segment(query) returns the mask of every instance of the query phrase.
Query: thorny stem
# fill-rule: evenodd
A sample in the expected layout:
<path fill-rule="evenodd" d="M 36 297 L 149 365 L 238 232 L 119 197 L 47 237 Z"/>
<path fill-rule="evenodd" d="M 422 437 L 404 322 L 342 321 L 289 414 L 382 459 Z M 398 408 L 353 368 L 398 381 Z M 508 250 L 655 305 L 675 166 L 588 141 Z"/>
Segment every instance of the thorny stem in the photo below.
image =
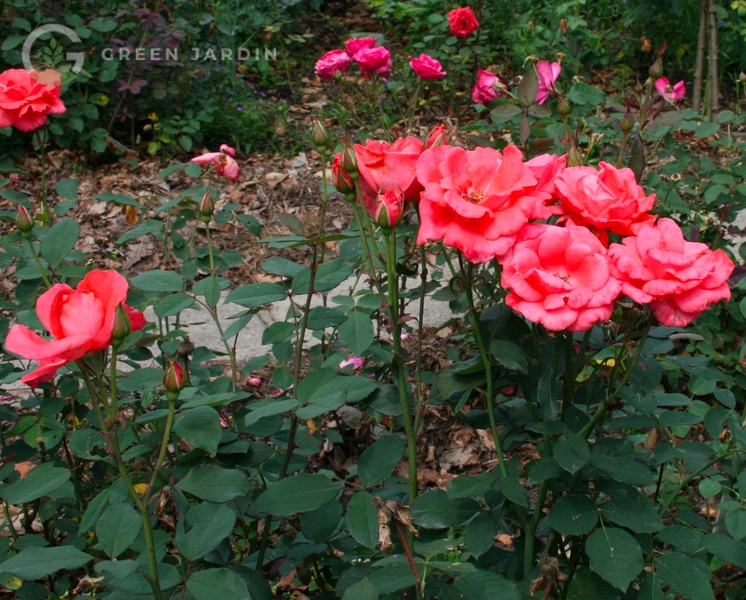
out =
<path fill-rule="evenodd" d="M 587 437 L 593 429 L 595 425 L 604 415 L 608 406 L 618 395 L 626 384 L 638 360 L 643 348 L 652 324 L 652 317 L 649 317 L 645 330 L 639 342 L 632 359 L 622 379 L 616 389 L 602 401 L 592 419 L 580 430 L 579 435 L 582 437 Z"/>
<path fill-rule="evenodd" d="M 306 301 L 300 323 L 295 347 L 293 381 L 293 395 L 296 399 L 300 381 L 303 355 L 303 348 L 313 293 L 319 258 L 319 244 L 313 244 L 313 250 Z M 286 476 L 293 453 L 299 421 L 298 417 L 293 413 L 291 418 L 286 451 L 278 477 L 278 482 Z M 328 200 L 326 173 L 326 152 L 322 152 L 322 171 L 323 193 L 320 211 L 318 238 L 324 233 L 324 224 Z M 272 515 L 267 513 L 265 521 L 257 557 L 256 570 L 261 572 L 271 529 Z"/>
<path fill-rule="evenodd" d="M 541 485 L 538 496 L 526 536 L 524 551 L 524 580 L 528 580 L 534 564 L 534 553 L 536 529 L 543 512 L 543 508 L 548 490 L 549 479 L 545 479 Z M 545 452 L 547 458 L 551 452 L 549 438 L 545 436 L 544 440 Z"/>
<path fill-rule="evenodd" d="M 399 322 L 398 305 L 398 277 L 396 271 L 396 229 L 383 229 L 384 235 L 387 245 L 386 257 L 389 315 L 392 331 L 394 353 L 393 366 L 396 373 L 403 422 L 407 438 L 407 444 L 409 475 L 409 494 L 410 506 L 416 500 L 418 492 L 416 435 L 413 426 L 410 405 L 407 396 L 407 389 L 405 369 L 401 348 L 401 327 Z"/>
<path fill-rule="evenodd" d="M 491 356 L 485 346 L 481 331 L 479 324 L 479 316 L 474 300 L 472 288 L 472 283 L 473 263 L 470 262 L 465 272 L 465 283 L 464 288 L 469 306 L 469 312 L 472 322 L 475 338 L 482 360 L 485 369 L 486 381 L 486 402 L 491 431 L 496 450 L 496 454 L 502 478 L 506 477 L 507 473 L 498 433 L 494 412 L 493 384 Z M 460 253 L 458 256 L 462 273 L 464 273 L 463 262 Z"/>
<path fill-rule="evenodd" d="M 215 268 L 214 263 L 213 247 L 210 229 L 209 225 L 210 225 L 209 221 L 205 223 L 206 232 L 206 236 L 208 248 L 210 267 L 211 275 L 215 276 L 214 275 Z"/>
<path fill-rule="evenodd" d="M 415 435 L 419 434 L 422 416 L 426 400 L 423 393 L 422 380 L 422 347 L 423 343 L 424 315 L 428 268 L 426 254 L 424 246 L 420 247 L 421 276 L 421 280 L 419 304 L 418 323 L 416 381 L 417 398 L 418 402 L 415 416 L 414 427 Z"/>
<path fill-rule="evenodd" d="M 28 244 L 37 266 L 44 282 L 47 288 L 51 288 L 51 284 L 49 280 L 41 263 L 40 259 L 31 239 L 27 239 Z"/>
<path fill-rule="evenodd" d="M 92 404 L 101 423 L 102 430 L 109 444 L 109 449 L 127 489 L 142 520 L 148 558 L 149 574 L 144 574 L 149 582 L 156 600 L 164 600 L 160 585 L 157 567 L 156 552 L 152 529 L 148 512 L 140 496 L 135 489 L 124 462 L 122 458 L 116 430 L 110 431 L 97 406 L 99 401 L 107 409 L 109 404 L 104 401 L 105 388 L 100 393 L 96 391 L 91 381 L 87 366 L 83 363 L 79 362 L 84 379 L 90 395 Z M 113 349 L 111 365 L 111 410 L 116 421 L 117 412 L 116 375 L 117 350 Z"/>
<path fill-rule="evenodd" d="M 150 479 L 149 483 L 143 498 L 143 502 L 147 507 L 155 483 L 164 461 L 169 441 L 174 418 L 175 408 L 175 402 L 168 400 L 168 412 L 164 431 L 158 456 L 153 468 L 153 472 Z"/>

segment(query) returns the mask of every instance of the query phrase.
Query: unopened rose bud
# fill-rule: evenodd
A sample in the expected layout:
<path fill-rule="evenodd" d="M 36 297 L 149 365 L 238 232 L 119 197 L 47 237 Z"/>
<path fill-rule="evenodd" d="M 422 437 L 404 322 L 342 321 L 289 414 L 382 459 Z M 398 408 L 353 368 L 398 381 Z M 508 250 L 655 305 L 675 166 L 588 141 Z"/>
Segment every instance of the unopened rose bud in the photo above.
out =
<path fill-rule="evenodd" d="M 395 226 L 399 221 L 402 214 L 403 202 L 403 195 L 401 190 L 390 190 L 379 194 L 375 214 L 375 219 L 379 226 L 384 229 L 388 229 Z"/>
<path fill-rule="evenodd" d="M 425 147 L 427 149 L 434 147 L 441 146 L 444 142 L 445 138 L 444 125 L 440 124 L 441 125 L 436 126 L 429 135 L 426 142 Z"/>
<path fill-rule="evenodd" d="M 334 158 L 332 162 L 332 172 L 334 185 L 336 189 L 346 197 L 349 201 L 354 202 L 356 196 L 354 182 L 342 165 L 342 153 L 338 153 Z"/>
<path fill-rule="evenodd" d="M 185 379 L 184 370 L 181 364 L 176 361 L 172 361 L 168 366 L 164 372 L 163 383 L 165 388 L 166 388 L 168 400 L 172 402 L 178 399 L 181 390 L 185 384 Z"/>
<path fill-rule="evenodd" d="M 341 164 L 345 171 L 354 179 L 358 177 L 358 161 L 356 153 L 349 145 L 346 145 L 342 154 L 342 160 Z"/>
<path fill-rule="evenodd" d="M 317 148 L 321 150 L 325 148 L 328 144 L 329 140 L 329 136 L 322 123 L 317 118 L 314 122 L 312 131 L 311 135 L 311 139 L 313 143 Z"/>
<path fill-rule="evenodd" d="M 203 196 L 202 200 L 200 201 L 198 209 L 203 218 L 207 220 L 208 223 L 214 212 L 215 206 L 212 196 L 208 189 Z"/>
<path fill-rule="evenodd" d="M 130 334 L 132 329 L 130 320 L 122 304 L 120 303 L 115 310 L 115 314 L 114 323 L 112 331 L 112 346 L 117 349 L 122 343 L 125 337 L 126 337 Z"/>
<path fill-rule="evenodd" d="M 34 222 L 32 217 L 24 206 L 19 206 L 19 208 L 16 220 L 16 226 L 25 238 L 30 239 L 31 237 L 31 232 L 34 226 Z"/>
<path fill-rule="evenodd" d="M 739 81 L 742 83 L 746 83 L 746 73 L 743 72 L 745 71 L 741 71 L 739 77 Z"/>
<path fill-rule="evenodd" d="M 649 74 L 652 78 L 657 79 L 663 76 L 664 70 L 663 66 L 663 62 L 661 58 L 657 58 L 654 62 L 649 69 Z"/>
<path fill-rule="evenodd" d="M 571 106 L 569 102 L 565 97 L 561 97 L 557 105 L 557 112 L 562 116 L 567 116 L 571 111 Z"/>
<path fill-rule="evenodd" d="M 620 123 L 620 129 L 625 133 L 627 133 L 633 129 L 635 124 L 635 121 L 630 112 L 627 112 L 621 120 Z"/>

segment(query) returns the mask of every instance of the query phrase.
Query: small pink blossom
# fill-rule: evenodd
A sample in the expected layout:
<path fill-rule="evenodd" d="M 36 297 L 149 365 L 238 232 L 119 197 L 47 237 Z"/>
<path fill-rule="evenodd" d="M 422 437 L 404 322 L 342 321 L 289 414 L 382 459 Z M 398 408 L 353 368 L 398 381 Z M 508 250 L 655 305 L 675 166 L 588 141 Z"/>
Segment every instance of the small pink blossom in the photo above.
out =
<path fill-rule="evenodd" d="M 223 175 L 231 181 L 237 180 L 240 173 L 240 167 L 233 157 L 235 154 L 235 149 L 225 144 L 221 144 L 219 152 L 206 153 L 200 156 L 192 158 L 190 162 L 201 165 L 211 164 L 216 166 L 216 174 Z"/>
<path fill-rule="evenodd" d="M 472 100 L 474 103 L 485 104 L 490 101 L 503 95 L 503 86 L 498 77 L 492 73 L 483 69 L 479 69 L 476 84 L 472 90 Z"/>
<path fill-rule="evenodd" d="M 356 38 L 352 38 L 346 41 L 345 42 L 345 50 L 349 55 L 354 57 L 361 50 L 373 48 L 376 46 L 377 40 L 375 37 L 360 37 Z"/>
<path fill-rule="evenodd" d="M 550 63 L 547 61 L 538 61 L 536 68 L 539 80 L 539 88 L 536 97 L 537 104 L 544 104 L 547 100 L 551 91 L 553 90 L 555 82 L 561 72 L 561 67 L 559 63 Z"/>
<path fill-rule="evenodd" d="M 685 85 L 683 80 L 678 82 L 672 87 L 666 77 L 661 77 L 656 80 L 655 85 L 657 91 L 667 101 L 674 103 L 684 97 L 685 93 Z"/>
<path fill-rule="evenodd" d="M 342 369 L 348 366 L 352 366 L 354 370 L 362 369 L 365 363 L 365 359 L 361 357 L 351 356 L 349 358 L 342 361 L 339 366 Z"/>
<path fill-rule="evenodd" d="M 261 377 L 256 377 L 248 376 L 246 380 L 247 384 L 253 387 L 257 387 L 261 385 L 262 381 Z"/>

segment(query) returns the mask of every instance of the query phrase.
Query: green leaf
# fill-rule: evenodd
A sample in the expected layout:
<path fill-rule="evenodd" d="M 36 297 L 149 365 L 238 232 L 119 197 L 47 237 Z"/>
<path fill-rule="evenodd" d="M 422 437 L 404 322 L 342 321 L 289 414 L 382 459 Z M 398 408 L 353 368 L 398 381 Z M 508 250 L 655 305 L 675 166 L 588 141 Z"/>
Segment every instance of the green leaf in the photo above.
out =
<path fill-rule="evenodd" d="M 244 426 L 249 427 L 263 418 L 289 411 L 301 405 L 301 403 L 293 399 L 279 400 L 269 399 L 271 400 L 257 402 L 249 404 L 248 408 L 253 410 L 244 417 Z M 253 405 L 260 405 L 256 409 L 252 409 Z"/>
<path fill-rule="evenodd" d="M 103 201 L 108 203 L 112 202 L 116 204 L 132 206 L 136 208 L 142 208 L 140 204 L 134 199 L 128 196 L 122 194 L 112 193 L 103 193 L 93 196 L 94 199 Z"/>
<path fill-rule="evenodd" d="M 527 373 L 527 360 L 524 352 L 519 346 L 511 342 L 503 340 L 493 340 L 490 345 L 490 352 L 499 363 L 506 368 L 523 373 Z"/>
<path fill-rule="evenodd" d="M 518 86 L 517 95 L 520 102 L 525 106 L 529 106 L 536 103 L 536 97 L 539 86 L 538 78 L 535 69 L 532 69 L 523 76 Z"/>
<path fill-rule="evenodd" d="M 155 312 L 161 318 L 175 315 L 186 309 L 191 307 L 195 304 L 195 300 L 186 294 L 176 293 L 161 299 L 155 306 Z"/>
<path fill-rule="evenodd" d="M 373 495 L 367 492 L 356 492 L 350 499 L 347 509 L 346 517 L 347 525 L 351 535 L 360 543 L 365 546 L 372 549 L 376 548 L 378 543 L 379 525 L 377 519 L 377 510 L 373 503 Z"/>
<path fill-rule="evenodd" d="M 207 406 L 202 406 L 183 411 L 177 416 L 174 426 L 174 431 L 189 444 L 202 449 L 212 455 L 216 454 L 222 435 L 222 429 L 220 425 L 220 415 L 214 408 Z"/>
<path fill-rule="evenodd" d="M 360 457 L 358 464 L 358 475 L 363 487 L 369 488 L 379 484 L 388 477 L 404 455 L 406 449 L 403 441 L 397 434 L 391 434 L 383 437 L 367 448 Z"/>
<path fill-rule="evenodd" d="M 603 518 L 623 527 L 625 527 L 637 533 L 651 533 L 659 530 L 664 526 L 654 508 L 647 502 L 640 499 L 627 498 L 620 496 L 612 499 L 601 505 L 601 509 Z"/>
<path fill-rule="evenodd" d="M 79 526 L 79 535 L 92 529 L 95 524 L 102 513 L 108 501 L 110 488 L 107 488 L 98 494 L 88 505 Z"/>
<path fill-rule="evenodd" d="M 65 546 L 45 548 L 33 546 L 25 549 L 21 552 L 0 564 L 0 573 L 9 573 L 25 580 L 36 580 L 57 573 L 63 570 L 71 570 L 79 568 L 91 561 L 93 557 L 82 552 L 73 546 Z"/>
<path fill-rule="evenodd" d="M 638 600 L 666 600 L 661 590 L 661 578 L 656 573 L 646 572 L 644 579 L 637 597 Z"/>
<path fill-rule="evenodd" d="M 314 292 L 325 292 L 333 289 L 349 278 L 353 270 L 354 265 L 345 261 L 341 257 L 319 265 L 314 282 Z M 292 285 L 292 290 L 294 294 L 306 294 L 309 292 L 310 270 L 305 268 L 294 277 Z"/>
<path fill-rule="evenodd" d="M 450 498 L 479 497 L 483 496 L 495 483 L 497 479 L 496 475 L 492 472 L 484 472 L 476 475 L 464 475 L 456 477 L 451 480 L 448 489 L 448 494 Z"/>
<path fill-rule="evenodd" d="M 509 500 L 514 503 L 527 508 L 529 507 L 529 500 L 527 491 L 516 479 L 508 477 L 502 477 L 499 482 L 500 490 L 505 496 Z"/>
<path fill-rule="evenodd" d="M 575 572 L 574 576 L 569 585 L 567 596 L 567 600 L 616 600 L 619 594 L 616 589 L 598 576 L 590 568 L 582 568 Z"/>
<path fill-rule="evenodd" d="M 73 200 L 77 198 L 78 192 L 78 182 L 76 179 L 68 178 L 60 179 L 55 186 L 55 190 L 60 196 L 66 199 Z"/>
<path fill-rule="evenodd" d="M 236 517 L 232 509 L 225 504 L 216 504 L 208 502 L 203 502 L 190 509 L 186 517 L 181 519 L 178 524 L 177 531 L 174 541 L 182 555 L 189 560 L 197 560 L 216 548 L 222 540 L 226 538 L 232 532 Z"/>
<path fill-rule="evenodd" d="M 259 282 L 241 286 L 233 290 L 226 298 L 226 302 L 231 302 L 249 308 L 255 308 L 267 304 L 285 299 L 287 296 L 285 289 L 279 284 L 263 282 Z"/>
<path fill-rule="evenodd" d="M 24 478 L 5 486 L 0 486 L 5 501 L 9 504 L 21 504 L 33 501 L 48 495 L 57 490 L 69 481 L 71 474 L 67 469 L 56 467 L 42 467 L 33 468 Z"/>
<path fill-rule="evenodd" d="M 592 466 L 607 472 L 615 479 L 632 485 L 641 486 L 650 485 L 652 479 L 650 471 L 642 464 L 630 458 L 623 456 L 612 456 L 600 453 L 592 453 L 590 461 Z"/>
<path fill-rule="evenodd" d="M 479 557 L 492 547 L 497 530 L 495 520 L 488 512 L 482 512 L 466 526 L 464 541 L 467 550 L 476 557 Z"/>
<path fill-rule="evenodd" d="M 336 327 L 343 323 L 348 318 L 344 313 L 336 309 L 325 307 L 315 307 L 309 311 L 307 322 L 307 328 L 311 330 L 322 330 L 328 327 Z"/>
<path fill-rule="evenodd" d="M 80 227 L 76 220 L 68 218 L 62 220 L 57 223 L 47 232 L 42 241 L 41 246 L 41 254 L 52 269 L 57 268 L 60 264 L 73 248 L 78 238 L 80 231 Z"/>
<path fill-rule="evenodd" d="M 560 498 L 552 507 L 544 522 L 548 526 L 560 533 L 566 535 L 583 535 L 589 533 L 596 525 L 598 521 L 598 510 L 593 500 L 586 495 L 574 494 Z"/>
<path fill-rule="evenodd" d="M 357 355 L 363 354 L 370 346 L 374 339 L 374 332 L 373 325 L 369 317 L 362 312 L 354 310 L 349 313 L 347 320 L 339 326 L 338 330 L 340 342 L 352 352 Z"/>
<path fill-rule="evenodd" d="M 258 497 L 251 510 L 255 512 L 284 516 L 310 511 L 315 509 L 335 499 L 340 490 L 339 484 L 333 482 L 323 475 L 302 473 L 274 483 Z"/>
<path fill-rule="evenodd" d="M 640 573 L 643 567 L 643 558 L 639 543 L 626 531 L 618 528 L 606 528 L 602 527 L 593 532 L 588 538 L 586 544 L 586 552 L 590 559 L 591 567 L 596 573 L 620 590 L 625 591 L 629 585 Z"/>
<path fill-rule="evenodd" d="M 342 600 L 378 600 L 379 596 L 379 590 L 365 577 L 348 588 L 347 589 L 342 597 Z"/>
<path fill-rule="evenodd" d="M 464 594 L 466 599 L 473 600 L 520 600 L 521 596 L 515 584 L 497 573 L 490 571 L 481 570 L 463 574 L 456 578 L 453 584 L 455 588 Z"/>
<path fill-rule="evenodd" d="M 252 490 L 252 485 L 246 475 L 239 470 L 225 469 L 216 465 L 204 464 L 191 469 L 187 474 L 175 487 L 180 490 L 211 502 L 227 502 L 236 497 L 246 495 Z"/>
<path fill-rule="evenodd" d="M 707 551 L 718 556 L 742 569 L 746 569 L 746 544 L 737 541 L 726 535 L 713 533 L 704 536 L 703 544 Z"/>
<path fill-rule="evenodd" d="M 746 510 L 742 507 L 728 510 L 725 519 L 725 523 L 729 532 L 735 540 L 740 540 L 746 537 Z"/>
<path fill-rule="evenodd" d="M 574 432 L 568 431 L 559 437 L 554 444 L 554 456 L 560 466 L 567 471 L 574 474 L 589 462 L 589 452 L 588 445 L 585 439 Z"/>
<path fill-rule="evenodd" d="M 218 598 L 222 600 L 246 600 L 250 598 L 246 584 L 235 572 L 225 568 L 211 568 L 192 573 L 186 583 L 186 587 L 196 600 L 214 600 Z"/>
<path fill-rule="evenodd" d="M 220 298 L 221 291 L 220 286 L 215 276 L 212 275 L 205 280 L 207 281 L 204 288 L 204 295 L 207 305 L 211 308 L 215 308 L 217 305 Z"/>
<path fill-rule="evenodd" d="M 336 531 L 342 516 L 342 504 L 336 499 L 331 502 L 323 505 L 311 511 L 303 513 L 300 519 L 301 529 L 304 536 L 315 543 L 321 543 L 329 537 Z"/>
<path fill-rule="evenodd" d="M 577 82 L 572 86 L 567 94 L 567 98 L 571 103 L 583 106 L 589 106 L 591 107 L 600 105 L 606 99 L 606 94 L 601 90 L 583 82 Z"/>
<path fill-rule="evenodd" d="M 661 578 L 677 592 L 690 600 L 714 600 L 714 594 L 710 581 L 699 568 L 695 560 L 677 552 L 670 552 L 657 557 L 655 561 L 656 569 Z"/>
<path fill-rule="evenodd" d="M 479 509 L 479 505 L 473 500 L 465 498 L 461 499 L 450 499 L 445 491 L 435 489 L 420 495 L 415 501 L 411 509 L 411 515 L 419 526 L 429 529 L 436 529 L 456 526 L 470 519 Z"/>
<path fill-rule="evenodd" d="M 110 558 L 115 559 L 135 542 L 140 534 L 142 527 L 142 522 L 136 510 L 128 504 L 120 503 L 108 507 L 97 521 L 96 528 L 96 535 L 104 550 Z"/>
<path fill-rule="evenodd" d="M 130 282 L 133 286 L 141 290 L 149 292 L 179 292 L 184 290 L 184 280 L 178 273 L 171 271 L 154 270 L 143 273 L 132 278 Z"/>
<path fill-rule="evenodd" d="M 295 330 L 295 325 L 290 322 L 280 321 L 271 324 L 270 326 L 265 329 L 262 335 L 262 344 L 264 345 L 280 343 L 287 340 Z"/>

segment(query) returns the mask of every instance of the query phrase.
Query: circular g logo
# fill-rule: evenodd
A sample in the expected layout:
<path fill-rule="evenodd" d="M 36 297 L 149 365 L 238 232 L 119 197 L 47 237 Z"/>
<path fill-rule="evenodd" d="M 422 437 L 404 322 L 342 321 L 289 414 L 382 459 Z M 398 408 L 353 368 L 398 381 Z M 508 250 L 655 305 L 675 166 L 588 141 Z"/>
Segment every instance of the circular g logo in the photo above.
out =
<path fill-rule="evenodd" d="M 31 49 L 35 41 L 41 36 L 48 33 L 59 33 L 65 36 L 75 43 L 80 43 L 81 39 L 74 30 L 66 26 L 58 24 L 47 24 L 33 30 L 25 40 L 22 49 L 22 55 L 23 65 L 26 70 L 32 70 L 33 66 L 30 57 Z M 65 58 L 69 61 L 74 61 L 71 71 L 77 75 L 82 69 L 84 61 L 84 53 L 80 52 L 67 52 Z"/>

